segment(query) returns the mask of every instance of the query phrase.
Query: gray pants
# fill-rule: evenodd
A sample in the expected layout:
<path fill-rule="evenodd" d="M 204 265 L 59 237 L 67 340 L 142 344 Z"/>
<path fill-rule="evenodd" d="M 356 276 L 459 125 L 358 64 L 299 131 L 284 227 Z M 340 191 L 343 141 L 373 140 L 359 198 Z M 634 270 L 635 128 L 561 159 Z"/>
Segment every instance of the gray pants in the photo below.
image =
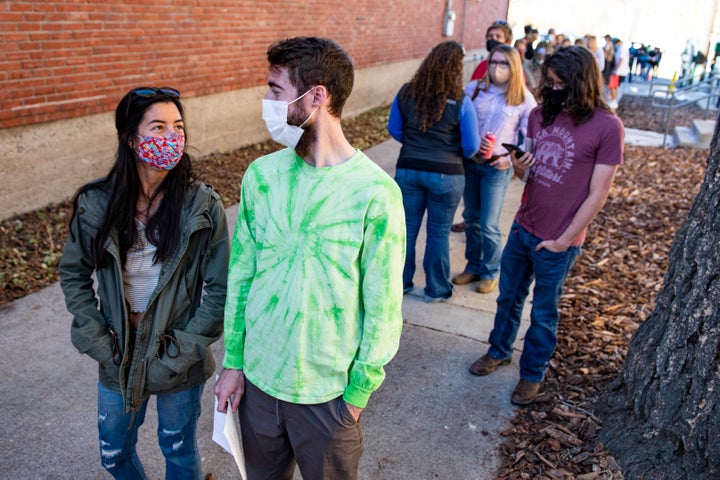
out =
<path fill-rule="evenodd" d="M 243 444 L 246 461 L 248 480 L 291 480 L 296 462 L 304 480 L 355 480 L 363 447 L 363 433 L 359 422 L 355 422 L 341 396 L 322 404 L 296 404 L 279 400 L 267 394 L 246 380 L 246 386 L 239 410 Z"/>

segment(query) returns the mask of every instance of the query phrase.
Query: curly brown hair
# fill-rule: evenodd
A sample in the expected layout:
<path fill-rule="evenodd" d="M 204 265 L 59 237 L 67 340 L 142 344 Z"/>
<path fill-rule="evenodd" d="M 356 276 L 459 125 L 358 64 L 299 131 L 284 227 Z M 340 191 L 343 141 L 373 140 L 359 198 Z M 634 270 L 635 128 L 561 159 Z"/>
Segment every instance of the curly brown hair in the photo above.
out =
<path fill-rule="evenodd" d="M 402 95 L 403 100 L 413 99 L 416 115 L 420 122 L 419 129 L 424 132 L 435 122 L 441 119 L 448 99 L 460 100 L 464 94 L 463 83 L 463 70 L 464 50 L 461 44 L 455 41 L 444 41 L 434 47 L 423 61 Z"/>

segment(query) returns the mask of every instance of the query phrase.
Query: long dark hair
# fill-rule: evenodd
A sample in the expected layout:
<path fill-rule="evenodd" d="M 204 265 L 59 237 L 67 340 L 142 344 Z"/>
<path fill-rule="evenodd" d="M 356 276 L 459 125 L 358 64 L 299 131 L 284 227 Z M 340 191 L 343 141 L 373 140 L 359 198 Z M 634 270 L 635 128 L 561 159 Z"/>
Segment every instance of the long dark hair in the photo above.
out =
<path fill-rule="evenodd" d="M 93 189 L 109 187 L 110 193 L 104 216 L 96 235 L 91 242 L 91 259 L 96 268 L 104 266 L 107 260 L 104 246 L 111 233 L 115 233 L 118 240 L 122 266 L 125 265 L 128 250 L 134 243 L 138 234 L 135 221 L 137 200 L 142 191 L 137 165 L 139 161 L 131 145 L 145 113 L 151 105 L 162 102 L 175 104 L 184 120 L 184 111 L 178 96 L 162 93 L 163 89 L 145 88 L 137 88 L 127 93 L 118 104 L 115 114 L 115 123 L 118 139 L 118 144 L 115 161 L 108 175 L 104 178 L 87 184 L 79 188 L 73 199 L 73 216 L 77 213 L 79 196 Z M 169 172 L 157 190 L 149 200 L 150 205 L 160 192 L 164 193 L 157 210 L 147 222 L 146 233 L 148 241 L 157 247 L 154 262 L 167 260 L 179 243 L 181 210 L 186 189 L 194 180 L 191 157 L 185 151 L 177 165 Z M 149 97 L 141 96 L 134 92 L 140 90 L 155 90 L 155 95 Z M 187 146 L 187 132 L 185 134 Z"/>
<path fill-rule="evenodd" d="M 424 132 L 435 122 L 441 119 L 448 99 L 461 100 L 463 93 L 463 68 L 464 50 L 461 44 L 455 41 L 445 41 L 435 46 L 422 63 L 408 85 L 401 94 L 402 100 L 413 99 L 416 115 L 420 122 L 419 129 Z"/>
<path fill-rule="evenodd" d="M 547 79 L 547 72 L 550 68 L 565 84 L 568 91 L 568 96 L 563 106 L 553 105 L 545 100 L 549 98 L 551 87 L 545 86 L 540 91 L 542 122 L 543 127 L 553 123 L 557 115 L 562 111 L 568 113 L 576 124 L 582 124 L 591 118 L 596 108 L 601 108 L 611 113 L 611 110 L 602 97 L 603 85 L 601 73 L 593 54 L 584 46 L 562 47 L 544 60 L 542 68 L 542 80 L 544 85 Z"/>

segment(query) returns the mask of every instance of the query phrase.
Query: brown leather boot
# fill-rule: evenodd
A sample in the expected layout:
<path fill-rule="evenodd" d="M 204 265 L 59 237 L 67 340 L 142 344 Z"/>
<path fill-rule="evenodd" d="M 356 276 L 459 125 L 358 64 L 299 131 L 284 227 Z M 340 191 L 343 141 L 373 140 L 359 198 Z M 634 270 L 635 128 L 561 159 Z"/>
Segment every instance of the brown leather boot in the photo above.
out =
<path fill-rule="evenodd" d="M 530 382 L 523 379 L 520 379 L 513 392 L 511 398 L 511 403 L 516 405 L 523 406 L 533 403 L 540 393 L 542 382 Z"/>
<path fill-rule="evenodd" d="M 474 375 L 483 376 L 487 375 L 493 372 L 498 366 L 503 365 L 509 364 L 512 360 L 510 358 L 503 360 L 499 360 L 495 359 L 488 354 L 486 354 L 479 358 L 469 367 L 469 371 Z"/>
<path fill-rule="evenodd" d="M 451 229 L 451 231 L 456 232 L 464 232 L 466 228 L 466 225 L 464 221 L 463 222 L 455 224 L 452 224 Z"/>
<path fill-rule="evenodd" d="M 475 281 L 480 280 L 480 276 L 466 271 L 463 272 L 454 276 L 451 281 L 457 285 L 464 285 Z"/>
<path fill-rule="evenodd" d="M 497 286 L 500 279 L 481 279 L 477 287 L 477 292 L 482 293 L 491 293 Z"/>

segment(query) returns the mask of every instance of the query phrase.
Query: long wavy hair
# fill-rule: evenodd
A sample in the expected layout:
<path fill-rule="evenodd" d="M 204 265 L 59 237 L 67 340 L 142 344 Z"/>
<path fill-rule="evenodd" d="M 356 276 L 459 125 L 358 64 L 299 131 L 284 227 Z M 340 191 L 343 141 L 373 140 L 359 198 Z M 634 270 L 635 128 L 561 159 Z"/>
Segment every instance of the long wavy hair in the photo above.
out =
<path fill-rule="evenodd" d="M 515 48 L 508 45 L 497 45 L 491 52 L 488 58 L 489 62 L 495 52 L 500 52 L 509 63 L 510 71 L 510 76 L 505 94 L 505 100 L 508 106 L 515 106 L 523 103 L 525 98 L 525 85 L 521 60 L 518 52 Z M 478 87 L 486 91 L 490 88 L 491 81 L 489 72 L 490 68 L 488 63 L 488 68 L 484 76 L 479 82 Z"/>
<path fill-rule="evenodd" d="M 568 96 L 563 106 L 553 105 L 543 100 L 549 98 L 551 87 L 544 86 L 540 91 L 542 122 L 543 127 L 552 124 L 559 113 L 564 111 L 570 115 L 575 124 L 582 124 L 591 118 L 596 108 L 600 108 L 612 112 L 602 97 L 603 83 L 599 68 L 592 53 L 585 46 L 571 46 L 561 48 L 546 58 L 542 68 L 542 77 L 543 85 L 546 85 L 548 68 L 552 70 L 565 84 L 568 91 Z"/>
<path fill-rule="evenodd" d="M 106 265 L 108 260 L 104 245 L 110 235 L 117 235 L 120 251 L 122 267 L 124 267 L 129 249 L 136 240 L 138 233 L 135 221 L 137 200 L 142 190 L 138 169 L 139 160 L 132 146 L 133 140 L 138 134 L 138 128 L 146 111 L 154 104 L 162 102 L 175 104 L 184 120 L 184 111 L 179 98 L 165 94 L 158 90 L 156 94 L 150 98 L 137 95 L 134 88 L 124 96 L 116 108 L 115 120 L 118 142 L 115 161 L 107 176 L 79 188 L 73 199 L 73 216 L 77 213 L 79 197 L 90 190 L 109 187 L 110 193 L 104 216 L 96 235 L 91 242 L 91 259 L 96 268 Z M 187 187 L 195 180 L 191 159 L 186 150 L 177 165 L 169 172 L 149 202 L 153 201 L 159 193 L 164 192 L 157 210 L 147 222 L 146 233 L 148 241 L 157 247 L 154 262 L 164 261 L 170 257 L 180 241 L 180 228 L 181 208 Z M 187 130 L 185 134 L 187 151 Z"/>
<path fill-rule="evenodd" d="M 417 117 L 419 121 L 419 129 L 424 132 L 435 122 L 441 119 L 448 99 L 459 100 L 463 97 L 463 68 L 464 50 L 461 44 L 455 41 L 445 41 L 435 46 L 423 61 L 406 88 L 402 91 L 401 98 L 405 100 L 412 99 Z"/>

